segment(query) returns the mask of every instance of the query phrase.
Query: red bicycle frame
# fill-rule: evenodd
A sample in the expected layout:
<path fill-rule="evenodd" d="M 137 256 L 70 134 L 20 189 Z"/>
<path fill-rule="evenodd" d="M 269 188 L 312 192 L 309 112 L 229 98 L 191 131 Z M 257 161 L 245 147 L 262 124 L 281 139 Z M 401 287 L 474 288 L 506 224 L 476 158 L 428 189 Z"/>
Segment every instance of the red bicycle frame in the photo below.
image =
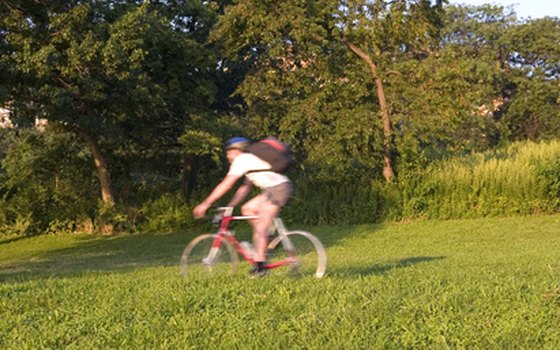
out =
<path fill-rule="evenodd" d="M 227 213 L 222 214 L 219 226 L 218 232 L 212 244 L 212 251 L 217 251 L 221 245 L 222 239 L 228 240 L 234 247 L 239 254 L 248 262 L 254 266 L 256 263 L 251 254 L 244 249 L 243 248 L 235 236 L 229 230 L 229 225 L 232 220 L 246 220 L 257 219 L 259 216 L 233 216 L 226 212 Z M 266 264 L 265 267 L 270 269 L 275 268 L 289 264 L 293 264 L 298 261 L 291 243 L 285 234 L 285 229 L 280 218 L 275 218 L 273 223 L 275 230 L 278 234 L 288 256 L 286 259 L 272 263 Z"/>

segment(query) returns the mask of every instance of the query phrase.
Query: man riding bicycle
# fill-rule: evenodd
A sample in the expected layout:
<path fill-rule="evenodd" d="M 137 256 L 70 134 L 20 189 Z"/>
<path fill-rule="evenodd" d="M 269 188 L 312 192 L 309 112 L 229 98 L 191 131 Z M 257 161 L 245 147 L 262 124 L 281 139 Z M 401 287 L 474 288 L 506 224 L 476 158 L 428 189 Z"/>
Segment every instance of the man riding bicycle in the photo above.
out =
<path fill-rule="evenodd" d="M 255 249 L 255 267 L 250 273 L 255 277 L 267 276 L 268 272 L 265 267 L 266 259 L 266 251 L 268 243 L 268 230 L 281 208 L 288 202 L 292 195 L 292 185 L 288 177 L 284 175 L 271 170 L 271 165 L 262 159 L 251 153 L 245 152 L 246 148 L 250 145 L 250 141 L 243 137 L 235 137 L 228 140 L 225 145 L 226 156 L 230 164 L 229 170 L 226 176 L 214 189 L 206 199 L 194 208 L 193 212 L 194 218 L 202 218 L 211 205 L 229 191 L 240 178 L 245 176 L 246 180 L 237 190 L 227 206 L 235 207 L 248 195 L 253 185 L 259 187 L 262 192 L 244 204 L 241 209 L 243 215 L 252 216 L 258 216 L 258 218 L 250 221 L 253 228 L 253 241 Z"/>

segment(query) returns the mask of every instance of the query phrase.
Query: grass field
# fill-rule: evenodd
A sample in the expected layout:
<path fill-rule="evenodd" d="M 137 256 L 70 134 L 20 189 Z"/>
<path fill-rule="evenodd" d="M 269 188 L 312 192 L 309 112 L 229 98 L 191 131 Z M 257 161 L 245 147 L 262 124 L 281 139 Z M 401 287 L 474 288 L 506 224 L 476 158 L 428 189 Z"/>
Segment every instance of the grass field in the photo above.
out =
<path fill-rule="evenodd" d="M 184 234 L 105 237 L 73 235 L 0 240 L 0 349 L 384 349 L 560 349 L 560 215 L 452 221 L 433 221 L 338 227 L 307 227 L 325 243 L 329 259 L 328 276 L 319 280 L 312 277 L 297 279 L 276 275 L 257 280 L 248 279 L 244 265 L 238 275 L 189 282 L 178 275 L 178 261 L 183 248 L 193 236 Z"/>

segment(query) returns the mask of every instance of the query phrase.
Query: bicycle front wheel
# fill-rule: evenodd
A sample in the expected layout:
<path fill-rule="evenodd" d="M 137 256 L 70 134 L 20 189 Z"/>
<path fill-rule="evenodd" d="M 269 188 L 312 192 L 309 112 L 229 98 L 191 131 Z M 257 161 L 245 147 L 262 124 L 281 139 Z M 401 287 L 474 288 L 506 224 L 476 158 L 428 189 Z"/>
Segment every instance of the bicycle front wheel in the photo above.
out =
<path fill-rule="evenodd" d="M 292 261 L 289 265 L 290 269 L 289 271 L 290 275 L 301 276 L 315 275 L 315 277 L 320 278 L 324 276 L 326 269 L 327 259 L 326 252 L 321 242 L 315 236 L 308 232 L 302 231 L 291 231 L 286 233 L 286 242 L 283 242 L 283 238 L 280 236 L 275 237 L 269 244 L 268 248 L 269 254 L 269 262 L 273 263 L 287 259 Z"/>
<path fill-rule="evenodd" d="M 212 276 L 233 274 L 236 270 L 239 260 L 236 250 L 231 243 L 222 237 L 215 234 L 204 234 L 193 239 L 185 249 L 180 260 L 180 269 L 181 275 L 185 277 L 203 276 Z"/>

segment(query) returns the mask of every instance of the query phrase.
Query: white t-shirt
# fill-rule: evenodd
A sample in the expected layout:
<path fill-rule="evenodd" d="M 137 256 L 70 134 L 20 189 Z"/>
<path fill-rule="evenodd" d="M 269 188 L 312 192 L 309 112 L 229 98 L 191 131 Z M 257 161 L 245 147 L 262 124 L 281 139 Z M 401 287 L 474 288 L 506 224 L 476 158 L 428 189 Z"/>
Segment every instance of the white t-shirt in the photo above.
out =
<path fill-rule="evenodd" d="M 271 165 L 265 161 L 250 153 L 242 153 L 235 158 L 232 163 L 228 172 L 228 175 L 234 175 L 241 176 L 246 175 L 247 179 L 256 186 L 262 189 L 276 186 L 285 182 L 289 182 L 289 178 L 284 175 L 270 171 L 260 171 L 250 172 L 256 170 L 263 170 L 270 169 Z"/>

